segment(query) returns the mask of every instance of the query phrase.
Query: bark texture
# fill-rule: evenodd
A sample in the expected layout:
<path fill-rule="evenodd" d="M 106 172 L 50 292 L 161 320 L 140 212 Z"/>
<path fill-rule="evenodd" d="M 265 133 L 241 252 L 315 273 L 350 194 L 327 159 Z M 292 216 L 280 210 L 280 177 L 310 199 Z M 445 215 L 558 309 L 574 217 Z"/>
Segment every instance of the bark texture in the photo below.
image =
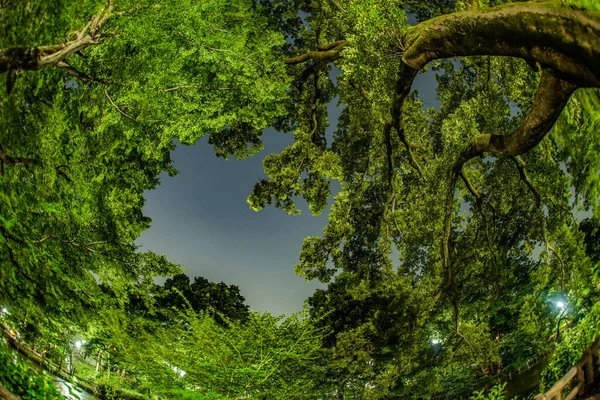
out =
<path fill-rule="evenodd" d="M 409 30 L 405 39 L 405 52 L 402 60 L 408 65 L 416 69 L 421 69 L 432 60 L 451 57 L 480 55 L 509 56 L 522 58 L 532 64 L 539 63 L 542 68 L 552 69 L 557 76 L 583 87 L 600 87 L 600 14 L 590 10 L 578 10 L 563 5 L 559 0 L 522 3 L 515 3 L 489 9 L 461 12 L 439 17 L 414 26 Z"/>
<path fill-rule="evenodd" d="M 75 39 L 67 42 L 53 45 L 40 46 L 34 47 L 20 47 L 0 49 L 0 73 L 13 71 L 28 70 L 36 70 L 50 66 L 57 66 L 61 68 L 69 67 L 71 72 L 75 70 L 63 61 L 69 56 L 82 50 L 91 45 L 98 44 L 101 39 L 101 30 L 111 14 L 112 6 L 111 4 L 104 8 L 97 14 L 93 16 L 90 20 L 80 31 L 74 32 Z"/>

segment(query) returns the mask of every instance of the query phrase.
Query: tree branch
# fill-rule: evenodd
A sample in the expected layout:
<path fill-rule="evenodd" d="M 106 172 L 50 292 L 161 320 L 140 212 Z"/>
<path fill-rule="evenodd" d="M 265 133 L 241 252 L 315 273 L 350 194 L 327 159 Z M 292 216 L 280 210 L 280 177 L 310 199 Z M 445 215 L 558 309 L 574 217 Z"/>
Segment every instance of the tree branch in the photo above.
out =
<path fill-rule="evenodd" d="M 63 61 L 60 61 L 55 65 L 59 68 L 63 69 L 73 76 L 82 80 L 92 82 L 97 82 L 105 84 L 108 84 L 109 82 L 105 80 L 93 77 L 78 70 L 73 67 L 69 64 Z"/>
<path fill-rule="evenodd" d="M 509 4 L 482 10 L 460 12 L 442 16 L 414 26 L 409 29 L 404 40 L 405 51 L 402 61 L 416 69 L 421 69 L 429 62 L 436 59 L 465 56 L 486 55 L 519 57 L 533 64 L 539 63 L 542 68 L 554 70 L 559 77 L 584 87 L 600 87 L 600 18 L 595 11 L 576 9 L 564 5 L 558 0 Z"/>
<path fill-rule="evenodd" d="M 361 86 L 354 82 L 355 81 L 350 80 L 349 83 L 351 87 L 359 91 L 364 100 L 368 100 L 369 98 L 369 93 Z"/>
<path fill-rule="evenodd" d="M 454 190 L 459 173 L 462 168 L 462 164 L 459 166 L 454 166 L 450 172 L 444 208 L 444 223 L 443 221 L 444 230 L 442 240 L 443 263 L 444 271 L 444 280 L 442 286 L 434 298 L 437 300 L 442 296 L 442 294 L 453 286 L 453 278 L 451 261 L 450 256 L 450 247 L 452 215 L 454 196 Z"/>
<path fill-rule="evenodd" d="M 523 123 L 512 133 L 508 135 L 482 134 L 473 138 L 461 153 L 457 161 L 461 165 L 472 158 L 486 154 L 499 157 L 516 156 L 523 154 L 538 145 L 555 123 L 576 87 L 572 84 L 556 77 L 550 71 L 544 70 L 534 97 L 532 106 Z"/>
<path fill-rule="evenodd" d="M 420 165 L 414 156 L 413 151 L 414 146 L 411 144 L 406 135 L 403 124 L 403 107 L 408 96 L 414 80 L 418 72 L 418 71 L 405 64 L 401 64 L 399 73 L 399 77 L 396 84 L 395 93 L 390 112 L 392 117 L 392 121 L 391 123 L 396 130 L 400 140 L 404 145 L 408 153 L 410 161 L 413 166 L 418 172 L 421 177 L 423 177 L 423 172 Z M 384 130 L 388 129 L 387 125 Z"/>
<path fill-rule="evenodd" d="M 541 201 L 541 197 L 527 174 L 525 161 L 519 156 L 512 157 L 512 159 L 518 169 L 521 180 L 526 184 L 533 196 L 541 227 L 543 239 L 545 244 L 546 250 L 552 252 L 557 258 L 561 264 L 562 280 L 562 286 L 564 286 L 565 276 L 566 273 L 564 261 L 557 251 L 549 242 L 545 218 L 543 214 Z"/>
<path fill-rule="evenodd" d="M 116 105 L 108 94 L 106 89 L 104 89 L 104 93 L 107 98 L 112 106 L 122 115 L 133 121 L 137 122 L 137 120 L 124 112 Z"/>
<path fill-rule="evenodd" d="M 338 12 L 345 13 L 345 11 L 338 1 L 334 0 L 329 0 L 330 3 Z"/>
<path fill-rule="evenodd" d="M 466 175 L 464 171 L 464 168 L 461 168 L 460 173 L 460 175 L 464 182 L 467 188 L 475 198 L 479 200 L 482 196 L 472 184 Z"/>
<path fill-rule="evenodd" d="M 36 70 L 51 66 L 56 66 L 70 55 L 78 52 L 91 45 L 98 44 L 100 37 L 99 33 L 107 20 L 111 14 L 112 8 L 112 4 L 110 3 L 88 21 L 82 30 L 75 32 L 76 38 L 77 39 L 59 44 L 34 47 L 20 47 L 0 49 L 0 73 L 17 70 Z"/>
<path fill-rule="evenodd" d="M 58 166 L 60 167 L 55 167 L 55 171 L 66 180 L 70 183 L 73 183 L 72 179 L 66 173 L 60 169 L 63 166 Z"/>
<path fill-rule="evenodd" d="M 348 42 L 345 40 L 339 40 L 326 44 L 317 44 L 317 49 L 320 51 L 327 51 L 335 48 L 341 45 L 344 45 Z"/>
<path fill-rule="evenodd" d="M 317 46 L 325 50 L 310 51 L 301 55 L 289 58 L 283 61 L 286 64 L 298 64 L 303 63 L 310 60 L 314 60 L 318 62 L 323 62 L 327 63 L 335 60 L 341 57 L 341 52 L 346 44 L 347 44 L 347 40 L 341 40 L 325 45 L 321 45 Z"/>
<path fill-rule="evenodd" d="M 35 159 L 18 157 L 12 157 L 6 154 L 3 149 L 2 145 L 0 145 L 0 163 L 5 164 L 9 166 L 14 166 L 33 165 L 40 163 Z"/>
<path fill-rule="evenodd" d="M 4 177 L 4 165 L 14 166 L 35 165 L 40 166 L 43 164 L 35 159 L 30 158 L 12 157 L 7 155 L 4 151 L 2 145 L 0 145 L 0 157 L 1 173 Z M 68 181 L 70 183 L 74 183 L 70 178 L 65 172 L 60 169 L 63 166 L 59 166 L 54 168 L 56 172 Z"/>
<path fill-rule="evenodd" d="M 458 299 L 454 298 L 453 301 L 454 322 L 455 324 L 455 332 L 470 348 L 473 352 L 475 352 L 474 348 L 462 333 L 460 332 L 459 327 L 459 314 Z"/>
<path fill-rule="evenodd" d="M 0 232 L 5 239 L 10 240 L 17 243 L 22 244 L 23 244 L 23 241 L 13 235 L 2 225 L 0 225 Z"/>

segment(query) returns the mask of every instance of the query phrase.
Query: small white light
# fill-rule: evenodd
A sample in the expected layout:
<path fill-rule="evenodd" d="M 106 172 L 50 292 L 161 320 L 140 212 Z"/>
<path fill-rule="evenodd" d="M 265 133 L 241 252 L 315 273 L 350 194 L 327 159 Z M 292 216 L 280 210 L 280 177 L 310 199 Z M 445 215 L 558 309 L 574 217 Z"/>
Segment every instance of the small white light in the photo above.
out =
<path fill-rule="evenodd" d="M 3 307 L 1 311 L 2 311 L 2 314 L 7 314 L 8 312 L 7 308 Z"/>
<path fill-rule="evenodd" d="M 179 374 L 179 375 L 182 379 L 186 374 L 187 373 L 183 370 L 174 366 L 171 366 L 171 367 L 175 373 Z"/>
<path fill-rule="evenodd" d="M 440 343 L 440 340 L 438 339 L 432 339 L 431 341 L 432 345 L 436 345 Z"/>
<path fill-rule="evenodd" d="M 564 309 L 565 305 L 562 301 L 558 301 L 556 304 L 558 308 L 563 309 Z"/>
<path fill-rule="evenodd" d="M 82 345 L 82 342 L 78 340 L 79 341 L 76 341 L 75 345 L 77 349 L 80 349 Z"/>

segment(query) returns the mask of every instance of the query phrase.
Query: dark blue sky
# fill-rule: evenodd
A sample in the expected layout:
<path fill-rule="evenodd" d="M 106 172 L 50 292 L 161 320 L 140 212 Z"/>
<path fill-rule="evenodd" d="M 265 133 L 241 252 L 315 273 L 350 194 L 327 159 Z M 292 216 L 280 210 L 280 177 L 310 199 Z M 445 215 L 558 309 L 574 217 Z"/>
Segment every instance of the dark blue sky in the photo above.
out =
<path fill-rule="evenodd" d="M 275 315 L 300 311 L 305 299 L 311 295 L 317 287 L 325 287 L 316 282 L 305 282 L 303 278 L 295 275 L 293 268 L 297 261 L 303 238 L 310 235 L 320 235 L 327 222 L 326 211 L 320 216 L 312 217 L 303 200 L 298 203 L 303 212 L 300 216 L 289 216 L 279 209 L 269 207 L 257 213 L 251 210 L 246 201 L 256 182 L 265 176 L 262 169 L 262 160 L 266 155 L 280 151 L 293 140 L 292 133 L 278 133 L 268 128 L 263 135 L 265 149 L 253 157 L 243 160 L 217 158 L 205 137 L 193 146 L 179 146 L 173 153 L 174 166 L 181 172 L 175 177 L 163 176 L 161 185 L 155 190 L 146 192 L 145 214 L 153 219 L 152 227 L 136 242 L 143 246 L 141 250 L 150 249 L 166 255 L 169 260 L 180 263 L 189 277 L 200 276 L 216 282 L 223 282 L 239 286 L 247 304 L 254 310 L 267 311 Z M 427 108 L 437 105 L 434 92 L 436 83 L 432 72 L 417 76 L 413 88 L 419 90 Z M 339 114 L 334 102 L 329 107 L 330 125 L 328 132 L 330 138 Z"/>

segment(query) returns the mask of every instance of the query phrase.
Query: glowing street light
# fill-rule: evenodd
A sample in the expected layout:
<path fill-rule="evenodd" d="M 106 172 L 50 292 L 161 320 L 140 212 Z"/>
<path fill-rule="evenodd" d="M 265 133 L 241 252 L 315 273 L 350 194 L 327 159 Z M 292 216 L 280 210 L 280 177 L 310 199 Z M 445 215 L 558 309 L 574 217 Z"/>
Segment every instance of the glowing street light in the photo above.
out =
<path fill-rule="evenodd" d="M 561 301 L 558 301 L 556 304 L 557 307 L 562 310 L 563 309 L 565 308 L 565 303 Z"/>
<path fill-rule="evenodd" d="M 431 341 L 432 345 L 438 345 L 440 342 L 440 340 L 438 339 L 432 339 Z"/>
<path fill-rule="evenodd" d="M 75 346 L 77 349 L 78 350 L 80 349 L 83 343 L 81 343 L 83 342 L 79 340 L 75 342 Z"/>

